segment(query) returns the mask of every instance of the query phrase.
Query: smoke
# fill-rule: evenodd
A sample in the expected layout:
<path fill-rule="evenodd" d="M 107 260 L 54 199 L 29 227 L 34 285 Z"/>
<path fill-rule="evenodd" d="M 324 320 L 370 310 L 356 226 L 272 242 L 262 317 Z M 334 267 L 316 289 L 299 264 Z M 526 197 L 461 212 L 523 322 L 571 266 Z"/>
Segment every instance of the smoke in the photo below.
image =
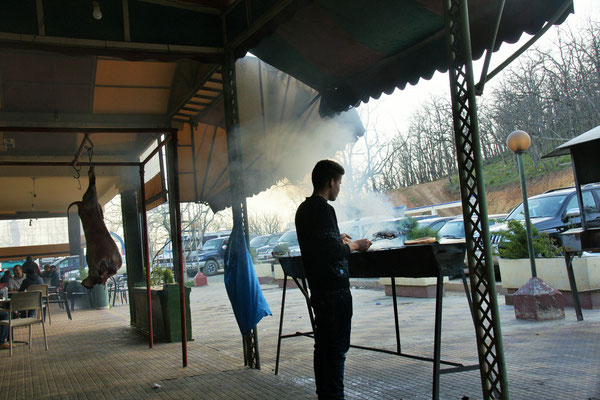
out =
<path fill-rule="evenodd" d="M 344 183 L 342 183 L 339 197 L 336 201 L 331 203 L 335 210 L 339 222 L 347 221 L 360 218 L 371 217 L 376 220 L 385 220 L 404 216 L 403 210 L 397 211 L 393 204 L 387 196 L 381 193 L 370 192 L 354 193 L 344 191 Z"/>
<path fill-rule="evenodd" d="M 307 178 L 317 161 L 324 159 L 335 159 L 338 152 L 364 134 L 364 128 L 357 111 L 353 109 L 330 118 L 322 118 L 319 114 L 319 97 L 316 91 L 297 80 L 254 58 L 244 58 L 236 63 L 238 92 L 239 108 L 240 122 L 241 154 L 234 161 L 242 159 L 242 164 L 230 163 L 230 171 L 237 170 L 242 172 L 245 195 L 250 197 L 261 192 L 276 182 L 288 181 L 293 185 L 299 186 L 303 190 L 290 190 L 290 210 L 278 210 L 280 215 L 294 216 L 296 207 L 312 192 L 312 186 Z M 393 217 L 393 206 L 383 195 L 346 193 L 334 203 L 340 220 L 375 214 Z M 342 192 L 352 186 L 342 184 Z"/>

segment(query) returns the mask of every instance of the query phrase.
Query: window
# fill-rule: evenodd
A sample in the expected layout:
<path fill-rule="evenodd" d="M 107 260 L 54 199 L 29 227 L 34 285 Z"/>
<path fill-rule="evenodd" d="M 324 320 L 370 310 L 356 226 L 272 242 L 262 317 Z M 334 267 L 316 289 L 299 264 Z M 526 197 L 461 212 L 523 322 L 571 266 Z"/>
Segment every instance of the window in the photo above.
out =
<path fill-rule="evenodd" d="M 597 212 L 597 207 L 596 202 L 593 195 L 591 191 L 583 191 L 582 194 L 583 202 L 586 216 L 589 214 Z M 579 208 L 578 201 L 576 194 L 571 197 L 571 198 L 568 202 L 565 210 L 566 212 L 574 208 Z"/>
<path fill-rule="evenodd" d="M 553 217 L 559 214 L 562 205 L 568 196 L 564 194 L 563 195 L 539 197 L 540 198 L 532 198 L 528 199 L 529 213 L 531 218 L 544 217 Z M 523 204 L 520 204 L 507 218 L 507 220 L 523 220 L 524 218 Z"/>
<path fill-rule="evenodd" d="M 439 234 L 441 237 L 448 238 L 456 238 L 460 239 L 465 237 L 464 224 L 462 220 L 458 220 L 456 221 L 449 221 L 440 229 Z"/>
<path fill-rule="evenodd" d="M 297 246 L 298 244 L 298 240 L 297 235 L 295 230 L 291 231 L 289 231 L 283 234 L 280 239 L 279 241 L 281 242 L 285 242 L 290 246 Z"/>

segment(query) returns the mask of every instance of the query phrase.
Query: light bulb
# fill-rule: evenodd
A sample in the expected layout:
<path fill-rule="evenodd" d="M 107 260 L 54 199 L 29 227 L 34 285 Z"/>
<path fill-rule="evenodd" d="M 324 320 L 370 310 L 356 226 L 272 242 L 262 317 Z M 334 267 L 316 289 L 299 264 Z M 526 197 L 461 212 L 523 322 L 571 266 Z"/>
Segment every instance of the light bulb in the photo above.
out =
<path fill-rule="evenodd" d="M 94 19 L 99 20 L 102 18 L 102 13 L 100 9 L 99 3 L 97 1 L 93 1 L 92 4 L 93 8 L 93 12 L 92 15 Z"/>

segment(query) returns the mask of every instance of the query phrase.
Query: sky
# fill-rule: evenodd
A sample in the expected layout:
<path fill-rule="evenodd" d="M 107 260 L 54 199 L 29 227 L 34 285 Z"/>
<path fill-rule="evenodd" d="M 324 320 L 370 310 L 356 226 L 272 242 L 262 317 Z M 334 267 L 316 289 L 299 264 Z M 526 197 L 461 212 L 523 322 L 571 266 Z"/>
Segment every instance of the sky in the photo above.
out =
<path fill-rule="evenodd" d="M 449 80 L 447 74 L 436 72 L 430 80 L 421 80 L 414 86 L 409 85 L 403 90 L 396 89 L 391 95 L 383 95 L 378 99 L 371 99 L 367 104 L 361 104 L 358 108 L 359 114 L 363 116 L 369 113 L 371 121 L 376 121 L 374 125 L 378 131 L 390 136 L 398 130 L 405 133 L 408 129 L 408 123 L 412 114 L 433 95 L 441 95 L 449 97 Z M 280 188 L 268 190 L 248 199 L 248 206 L 250 213 L 272 213 L 275 209 L 286 222 L 292 221 L 297 205 L 287 194 L 285 189 Z M 600 0 L 574 0 L 575 13 L 567 17 L 567 22 L 574 28 L 585 23 L 589 17 L 596 21 L 600 21 Z M 525 34 L 520 41 L 514 44 L 503 43 L 498 52 L 493 53 L 489 70 L 491 71 L 532 37 Z M 534 46 L 550 42 L 557 29 L 553 26 L 542 38 L 538 40 Z M 474 66 L 475 81 L 478 81 L 481 73 L 483 56 L 480 61 L 475 61 Z M 501 73 L 485 85 L 488 91 L 501 77 Z M 310 196 L 310 189 L 305 189 L 306 193 L 293 192 L 296 200 L 303 195 Z"/>

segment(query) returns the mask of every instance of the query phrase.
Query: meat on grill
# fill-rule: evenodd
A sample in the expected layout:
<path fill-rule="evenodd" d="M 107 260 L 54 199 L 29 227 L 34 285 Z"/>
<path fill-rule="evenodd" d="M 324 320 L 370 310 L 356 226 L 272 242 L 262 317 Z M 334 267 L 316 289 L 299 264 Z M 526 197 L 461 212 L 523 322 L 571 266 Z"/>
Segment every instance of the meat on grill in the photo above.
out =
<path fill-rule="evenodd" d="M 83 227 L 87 245 L 86 259 L 88 266 L 88 277 L 82 281 L 82 285 L 87 288 L 91 288 L 96 284 L 105 284 L 108 278 L 116 274 L 122 263 L 122 259 L 117 246 L 111 237 L 109 232 L 104 223 L 102 209 L 98 201 L 95 182 L 94 166 L 90 166 L 88 174 L 89 178 L 89 186 L 83 196 L 82 201 L 77 201 L 69 205 L 69 209 L 73 205 L 77 205 L 78 209 L 78 213 Z"/>

